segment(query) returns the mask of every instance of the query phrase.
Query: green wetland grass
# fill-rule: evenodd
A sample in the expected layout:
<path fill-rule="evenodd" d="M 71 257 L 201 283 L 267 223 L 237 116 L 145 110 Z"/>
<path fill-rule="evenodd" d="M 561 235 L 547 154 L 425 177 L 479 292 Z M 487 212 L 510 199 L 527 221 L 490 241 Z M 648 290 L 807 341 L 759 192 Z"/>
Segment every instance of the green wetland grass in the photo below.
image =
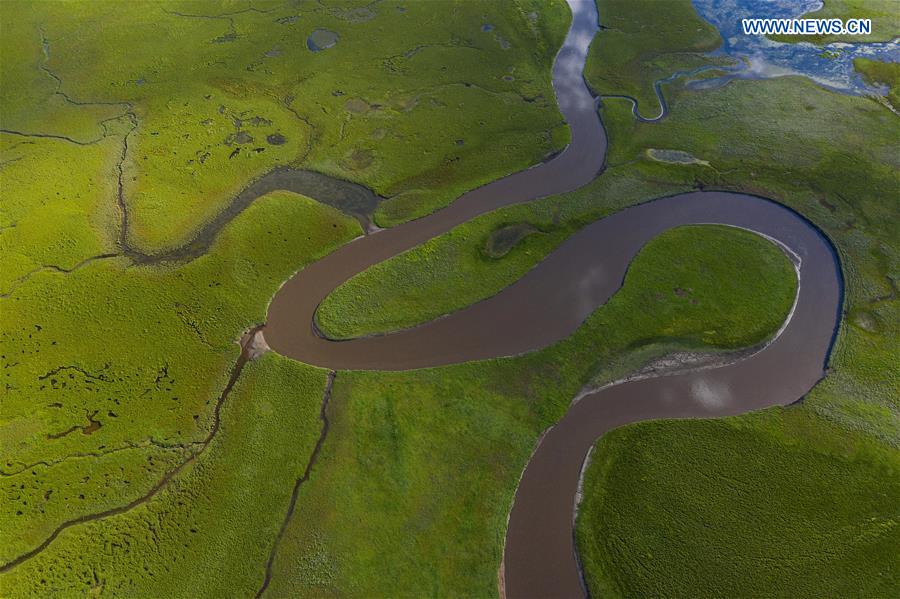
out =
<path fill-rule="evenodd" d="M 887 597 L 900 583 L 896 568 L 897 518 L 896 507 L 900 501 L 900 465 L 895 450 L 863 433 L 848 430 L 819 419 L 811 410 L 776 408 L 757 414 L 727 419 L 680 422 L 649 422 L 613 430 L 598 443 L 584 482 L 584 498 L 578 515 L 578 547 L 589 587 L 594 595 L 606 597 L 666 596 L 723 597 L 799 597 L 846 596 Z"/>
<path fill-rule="evenodd" d="M 338 372 L 327 414 L 331 427 L 278 546 L 274 542 L 320 433 L 326 372 L 269 354 L 246 366 L 226 402 L 216 406 L 238 354 L 237 336 L 262 321 L 272 294 L 290 274 L 362 233 L 356 220 L 298 195 L 276 192 L 256 201 L 221 232 L 206 255 L 189 263 L 137 266 L 118 256 L 122 217 L 116 190 L 122 177 L 130 244 L 152 253 L 181 244 L 250 180 L 280 164 L 310 168 L 366 184 L 387 198 L 374 216 L 381 226 L 398 223 L 446 204 L 466 189 L 538 161 L 567 141 L 550 89 L 549 65 L 566 29 L 565 6 L 525 1 L 505 3 L 346 3 L 295 7 L 272 3 L 211 6 L 201 14 L 194 3 L 126 7 L 112 15 L 102 3 L 42 4 L 40 15 L 18 3 L 0 4 L 3 21 L 0 108 L 6 133 L 0 134 L 0 334 L 5 395 L 0 410 L 1 563 L 34 547 L 61 523 L 134 501 L 196 451 L 196 457 L 152 498 L 125 513 L 67 528 L 39 555 L 0 575 L 3 595 L 212 596 L 256 593 L 272 555 L 271 596 L 495 596 L 507 516 L 519 475 L 541 431 L 558 420 L 583 384 L 609 382 L 676 348 L 719 350 L 757 343 L 778 327 L 792 297 L 793 271 L 780 251 L 752 234 L 706 226 L 675 229 L 642 252 L 623 289 L 566 341 L 525 356 L 402 373 Z M 739 82 L 702 93 L 666 86 L 671 115 L 656 125 L 636 124 L 626 103 L 608 100 L 600 110 L 611 139 L 607 172 L 582 190 L 482 216 L 351 281 L 323 304 L 322 323 L 345 335 L 410 326 L 489 296 L 513 282 L 578 228 L 626 205 L 699 187 L 746 191 L 774 198 L 811 218 L 837 246 L 846 281 L 845 313 L 828 375 L 801 404 L 727 420 L 636 424 L 601 438 L 589 475 L 577 533 L 591 588 L 648 594 L 752 594 L 779 585 L 786 595 L 850 594 L 847 584 L 864 576 L 866 593 L 884 596 L 897 586 L 891 548 L 897 545 L 898 385 L 898 268 L 896 116 L 873 100 L 831 94 L 800 78 Z M 691 66 L 713 36 L 687 37 L 697 16 L 680 6 L 649 55 L 634 57 L 626 34 L 594 44 L 587 76 L 600 93 L 629 93 L 653 106 L 651 82 L 671 69 Z M 708 164 L 669 164 L 649 159 L 648 148 L 686 152 Z M 672 552 L 656 569 L 634 572 L 634 565 L 660 555 L 660 531 L 671 531 Z M 318 27 L 340 34 L 334 46 L 312 54 L 305 40 Z M 500 252 L 488 252 L 506 226 L 535 228 Z M 695 266 L 723 252 L 737 260 L 708 264 L 721 279 L 700 278 Z M 710 571 L 729 556 L 728 571 L 713 580 L 696 578 L 697 563 Z M 675 287 L 693 288 L 697 305 L 672 292 Z M 628 5 L 602 2 L 601 19 Z M 614 545 L 598 543 L 609 530 L 620 536 Z M 204 443 L 217 413 L 219 434 Z"/>
<path fill-rule="evenodd" d="M 6 393 L 2 408 L 3 476 L 0 483 L 8 500 L 2 504 L 2 558 L 4 562 L 34 547 L 63 522 L 130 502 L 146 493 L 158 479 L 198 448 L 212 424 L 215 401 L 224 387 L 239 349 L 235 342 L 240 333 L 265 319 L 265 305 L 283 280 L 297 268 L 359 235 L 359 223 L 327 206 L 293 194 L 277 192 L 257 201 L 224 230 L 208 254 L 184 266 L 134 267 L 121 258 L 95 261 L 68 274 L 54 271 L 36 273 L 2 300 L 2 360 L 5 384 L 15 392 Z M 80 428 L 89 424 L 88 416 L 100 423 L 100 428 L 88 434 Z"/>
<path fill-rule="evenodd" d="M 566 28 L 565 4 L 526 0 L 505 6 L 489 2 L 429 4 L 410 2 L 360 11 L 350 3 L 293 6 L 269 1 L 237 8 L 229 3 L 130 4 L 112 12 L 105 3 L 45 4 L 7 3 L 3 19 L 13 24 L 4 36 L 2 73 L 7 91 L 0 99 L 5 128 L 21 133 L 50 134 L 89 144 L 117 141 L 129 149 L 122 165 L 130 244 L 150 253 L 182 244 L 249 182 L 277 166 L 301 166 L 365 184 L 389 200 L 379 212 L 378 222 L 391 224 L 434 210 L 471 188 L 534 163 L 563 147 L 567 140 L 547 73 Z M 308 50 L 305 39 L 315 28 L 338 32 L 341 41 L 319 53 Z M 88 169 L 75 180 L 85 189 Z M 481 31 L 484 23 L 495 25 L 491 32 Z M 116 49 L 128 47 L 127 61 Z M 99 35 L 78 35 L 89 28 Z M 488 151 L 498 143 L 504 152 Z"/>
<path fill-rule="evenodd" d="M 253 595 L 261 585 L 262 571 L 289 505 L 293 486 L 306 467 L 320 433 L 319 415 L 327 371 L 303 365 L 271 353 L 249 363 L 222 412 L 221 430 L 191 468 L 183 470 L 150 501 L 125 514 L 68 529 L 52 545 L 53 560 L 41 556 L 23 564 L 3 579 L 3 590 L 19 596 L 74 595 L 89 589 L 108 596 L 179 597 Z"/>

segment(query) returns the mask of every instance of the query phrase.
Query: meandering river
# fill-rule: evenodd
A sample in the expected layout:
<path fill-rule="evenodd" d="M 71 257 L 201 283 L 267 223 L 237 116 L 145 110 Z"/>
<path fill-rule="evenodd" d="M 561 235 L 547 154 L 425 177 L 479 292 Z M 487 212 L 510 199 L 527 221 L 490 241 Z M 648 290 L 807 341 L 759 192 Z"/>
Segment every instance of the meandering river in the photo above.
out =
<path fill-rule="evenodd" d="M 581 229 L 525 276 L 499 294 L 440 319 L 393 334 L 336 342 L 322 338 L 313 325 L 316 307 L 333 289 L 359 272 L 441 234 L 481 214 L 508 205 L 577 189 L 595 178 L 604 168 L 607 140 L 592 97 L 582 76 L 588 48 L 599 26 L 594 0 L 568 0 L 574 18 L 553 66 L 553 83 L 559 106 L 573 133 L 570 145 L 554 159 L 466 193 L 448 207 L 429 216 L 359 238 L 299 272 L 282 286 L 270 305 L 264 336 L 273 350 L 301 361 L 333 369 L 411 369 L 517 354 L 543 347 L 568 336 L 621 286 L 628 264 L 646 242 L 672 226 L 716 222 L 754 230 L 776 240 L 797 257 L 800 285 L 794 311 L 778 337 L 761 352 L 726 366 L 617 384 L 579 398 L 560 422 L 544 434 L 523 474 L 510 515 L 503 561 L 503 586 L 508 597 L 576 597 L 585 595 L 574 544 L 573 517 L 580 472 L 589 448 L 607 429 L 645 419 L 724 416 L 797 401 L 822 377 L 839 318 L 842 295 L 841 273 L 832 246 L 810 223 L 793 211 L 761 197 L 723 192 L 695 192 L 668 197 L 628 208 Z"/>

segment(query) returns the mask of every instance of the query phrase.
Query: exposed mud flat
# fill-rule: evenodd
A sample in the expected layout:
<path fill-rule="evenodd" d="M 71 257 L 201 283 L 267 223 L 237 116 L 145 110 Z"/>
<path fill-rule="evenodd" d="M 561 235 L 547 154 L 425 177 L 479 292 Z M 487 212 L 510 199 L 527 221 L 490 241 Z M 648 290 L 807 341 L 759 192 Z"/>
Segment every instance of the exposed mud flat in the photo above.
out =
<path fill-rule="evenodd" d="M 502 227 L 492 232 L 486 241 L 484 250 L 487 255 L 492 258 L 500 258 L 504 256 L 526 237 L 539 232 L 539 230 L 528 223 L 518 223 Z"/>
<path fill-rule="evenodd" d="M 674 164 L 683 164 L 687 165 L 696 164 L 704 166 L 710 166 L 709 162 L 695 157 L 689 153 L 679 150 L 671 150 L 650 148 L 646 150 L 646 155 L 650 158 L 657 161 Z"/>

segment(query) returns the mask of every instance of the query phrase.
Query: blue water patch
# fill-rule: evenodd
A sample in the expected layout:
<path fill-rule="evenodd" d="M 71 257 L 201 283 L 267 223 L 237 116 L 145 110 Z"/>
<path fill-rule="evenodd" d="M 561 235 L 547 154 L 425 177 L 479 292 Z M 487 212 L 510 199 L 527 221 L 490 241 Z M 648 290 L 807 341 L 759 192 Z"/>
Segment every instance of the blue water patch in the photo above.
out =
<path fill-rule="evenodd" d="M 493 30 L 494 29 L 494 25 L 490 24 L 483 24 L 481 27 L 481 31 L 484 32 L 489 32 Z"/>
<path fill-rule="evenodd" d="M 307 46 L 310 51 L 317 52 L 333 47 L 337 42 L 339 38 L 337 33 L 332 31 L 320 28 L 313 31 L 307 39 Z"/>
<path fill-rule="evenodd" d="M 723 39 L 723 46 L 711 54 L 731 57 L 741 62 L 724 77 L 691 82 L 689 87 L 704 88 L 719 86 L 734 78 L 763 79 L 789 75 L 804 76 L 831 90 L 850 94 L 887 93 L 887 88 L 868 85 L 853 68 L 853 59 L 862 57 L 889 62 L 900 62 L 900 45 L 896 40 L 880 43 L 834 43 L 821 47 L 808 43 L 783 43 L 774 41 L 764 36 L 746 35 L 742 31 L 741 18 L 794 18 L 818 9 L 823 5 L 817 0 L 692 0 L 698 14 L 718 29 Z"/>

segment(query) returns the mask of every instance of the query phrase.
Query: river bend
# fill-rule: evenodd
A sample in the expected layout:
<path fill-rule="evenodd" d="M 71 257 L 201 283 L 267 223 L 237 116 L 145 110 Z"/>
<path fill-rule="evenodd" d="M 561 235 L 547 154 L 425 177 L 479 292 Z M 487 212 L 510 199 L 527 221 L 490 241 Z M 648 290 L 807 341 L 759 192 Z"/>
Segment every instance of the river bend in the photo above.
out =
<path fill-rule="evenodd" d="M 725 416 L 798 401 L 822 378 L 839 317 L 843 283 L 833 248 L 814 226 L 795 212 L 764 198 L 727 192 L 693 192 L 663 198 L 625 209 L 581 229 L 518 281 L 496 295 L 434 321 L 396 333 L 343 341 L 324 339 L 313 326 L 317 306 L 335 288 L 359 272 L 429 240 L 481 214 L 506 206 L 577 189 L 597 177 L 605 165 L 607 142 L 595 101 L 582 76 L 588 48 L 599 26 L 594 0 L 568 0 L 573 16 L 571 27 L 553 65 L 553 83 L 560 109 L 572 131 L 572 141 L 564 151 L 551 160 L 466 193 L 448 207 L 423 218 L 357 239 L 297 273 L 281 287 L 270 305 L 263 335 L 273 350 L 301 361 L 331 369 L 403 370 L 513 355 L 541 348 L 567 337 L 620 287 L 630 261 L 645 243 L 671 227 L 715 222 L 750 229 L 776 240 L 800 258 L 798 269 L 800 284 L 794 311 L 778 337 L 763 350 L 741 361 L 720 367 L 617 384 L 583 396 L 540 441 L 523 474 L 511 511 L 502 568 L 502 587 L 508 597 L 576 597 L 585 595 L 574 544 L 573 517 L 579 477 L 587 452 L 600 435 L 614 427 L 645 419 Z"/>

